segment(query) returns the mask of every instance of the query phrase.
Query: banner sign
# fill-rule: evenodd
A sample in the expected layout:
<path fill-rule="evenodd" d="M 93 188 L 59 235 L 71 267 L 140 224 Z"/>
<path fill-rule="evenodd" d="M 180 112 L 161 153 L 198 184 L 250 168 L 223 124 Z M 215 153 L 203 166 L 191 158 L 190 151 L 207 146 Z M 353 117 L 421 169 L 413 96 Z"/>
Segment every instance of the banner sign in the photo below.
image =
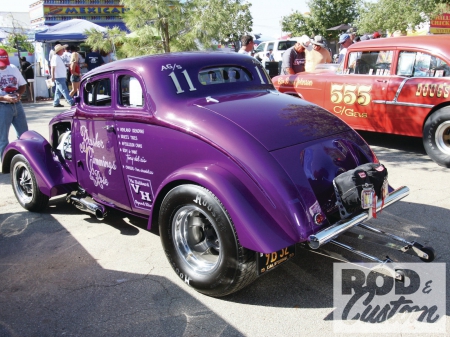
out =
<path fill-rule="evenodd" d="M 44 16 L 68 16 L 75 15 L 73 16 L 93 15 L 114 16 L 118 16 L 128 10 L 122 6 L 74 6 L 70 7 L 62 6 L 44 6 Z"/>
<path fill-rule="evenodd" d="M 443 13 L 445 14 L 438 15 L 435 19 L 431 20 L 430 25 L 430 33 L 439 34 L 449 34 L 450 32 L 450 13 Z"/>

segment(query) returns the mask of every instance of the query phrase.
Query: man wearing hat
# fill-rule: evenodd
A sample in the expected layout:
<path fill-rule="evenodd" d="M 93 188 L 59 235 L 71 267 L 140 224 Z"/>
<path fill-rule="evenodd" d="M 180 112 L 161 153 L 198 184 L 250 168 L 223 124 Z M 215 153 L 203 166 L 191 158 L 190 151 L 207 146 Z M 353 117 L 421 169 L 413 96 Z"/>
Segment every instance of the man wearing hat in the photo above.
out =
<path fill-rule="evenodd" d="M 373 38 L 374 39 L 381 38 L 381 34 L 377 31 L 375 31 L 372 36 Z"/>
<path fill-rule="evenodd" d="M 309 52 L 306 55 L 305 71 L 308 72 L 315 70 L 317 64 L 324 63 L 332 63 L 331 53 L 327 50 L 322 36 L 315 36 L 314 40 L 312 41 L 313 49 Z"/>
<path fill-rule="evenodd" d="M 9 141 L 8 137 L 11 124 L 14 126 L 18 137 L 28 130 L 28 128 L 25 114 L 20 98 L 25 91 L 27 82 L 22 75 L 19 69 L 10 65 L 8 54 L 5 49 L 0 49 L 0 161 L 2 160 L 3 152 Z"/>
<path fill-rule="evenodd" d="M 339 39 L 339 42 L 337 43 L 341 44 L 341 49 L 339 53 L 338 65 L 339 64 L 340 64 L 343 59 L 344 59 L 347 52 L 347 48 L 353 43 L 351 38 L 349 34 L 342 34 Z"/>
<path fill-rule="evenodd" d="M 52 80 L 55 84 L 56 89 L 55 90 L 53 106 L 56 107 L 65 107 L 60 104 L 60 98 L 62 94 L 67 101 L 72 107 L 74 104 L 73 98 L 69 94 L 66 82 L 66 77 L 67 73 L 66 71 L 66 67 L 62 58 L 61 57 L 67 45 L 56 44 L 54 48 L 55 52 L 51 60 L 51 72 Z"/>
<path fill-rule="evenodd" d="M 360 41 L 365 41 L 370 39 L 368 35 L 366 34 L 365 34 L 360 37 Z"/>
<path fill-rule="evenodd" d="M 281 74 L 287 75 L 294 74 L 305 71 L 305 56 L 306 58 L 305 52 L 310 44 L 310 40 L 308 36 L 303 35 L 300 39 L 294 46 L 287 49 L 284 53 L 282 59 Z"/>

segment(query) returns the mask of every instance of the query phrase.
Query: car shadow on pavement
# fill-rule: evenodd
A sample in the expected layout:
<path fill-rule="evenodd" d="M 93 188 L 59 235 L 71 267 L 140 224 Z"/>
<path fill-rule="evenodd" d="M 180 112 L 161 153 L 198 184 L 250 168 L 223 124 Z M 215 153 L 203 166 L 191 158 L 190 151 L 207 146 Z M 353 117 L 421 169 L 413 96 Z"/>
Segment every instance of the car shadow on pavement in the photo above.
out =
<path fill-rule="evenodd" d="M 0 213 L 0 306 L 10 309 L 0 311 L 0 336 L 31 335 L 124 335 L 146 335 L 150 331 L 157 336 L 206 335 L 234 336 L 242 334 L 219 315 L 189 294 L 187 286 L 178 279 L 166 260 L 158 238 L 146 230 L 147 220 L 136 218 L 129 219 L 127 214 L 114 211 L 102 222 L 66 203 L 64 196 L 50 199 L 49 209 L 43 213 L 34 213 L 23 211 Z M 327 309 L 328 313 L 319 319 L 333 320 L 333 266 L 334 260 L 298 246 L 297 255 L 292 260 L 261 277 L 241 291 L 219 300 L 259 307 L 302 309 Z M 378 219 L 370 220 L 373 225 L 410 240 L 417 239 L 420 243 L 433 246 L 437 253 L 436 262 L 450 262 L 448 243 L 450 228 L 445 220 L 450 218 L 450 211 L 439 207 L 400 201 L 395 207 L 384 209 Z M 124 259 L 121 263 L 138 265 L 142 272 L 136 273 L 125 272 L 109 267 L 117 258 Z M 386 250 L 360 242 L 354 246 L 381 258 L 386 255 Z M 390 250 L 389 257 L 406 262 L 419 262 L 416 258 Z M 82 234 L 87 243 L 82 242 L 72 234 L 73 226 L 83 226 L 86 230 Z M 154 274 L 152 270 L 160 268 L 168 271 L 169 277 Z M 410 219 L 411 210 L 419 208 L 423 211 L 417 218 Z M 84 245 L 92 245 L 101 258 L 91 254 Z M 151 241 L 142 247 L 135 245 L 136 240 Z M 9 177 L 4 183 L 5 176 L 0 176 L 0 184 L 9 184 Z M 447 300 L 447 317 L 450 312 L 450 301 Z M 77 224 L 71 224 L 76 217 Z M 200 325 L 203 330 L 198 332 Z"/>
<path fill-rule="evenodd" d="M 333 264 L 339 262 L 309 249 L 305 249 L 297 245 L 297 253 L 295 257 L 283 265 L 261 277 L 243 291 L 227 296 L 224 300 L 252 305 L 291 308 L 333 308 Z M 367 224 L 411 241 L 416 240 L 425 246 L 431 246 L 436 250 L 436 257 L 433 262 L 450 263 L 450 253 L 448 249 L 448 239 L 450 235 L 450 226 L 443 225 L 445 219 L 450 217 L 450 211 L 439 207 L 415 204 L 410 202 L 400 201 L 394 207 L 383 210 L 377 219 L 370 220 Z M 388 255 L 393 261 L 405 263 L 424 263 L 417 257 L 362 240 L 347 238 L 344 234 L 336 240 L 342 242 L 384 260 Z M 341 255 L 353 261 L 371 262 L 327 243 L 324 248 Z M 413 208 L 422 208 L 421 216 L 414 219 L 407 218 Z M 446 293 L 446 314 L 450 316 L 450 292 Z M 396 243 L 401 246 L 405 245 L 376 234 L 372 235 L 385 242 Z M 351 232 L 367 235 L 368 232 L 355 227 Z M 324 320 L 333 320 L 332 312 L 324 318 Z M 447 267 L 446 274 L 446 280 L 450 279 L 450 271 Z M 441 233 L 438 239 L 436 233 Z"/>
<path fill-rule="evenodd" d="M 146 230 L 148 221 L 147 219 L 139 218 L 114 209 L 108 208 L 107 211 L 107 216 L 102 220 L 98 220 L 94 215 L 78 209 L 73 205 L 67 202 L 65 196 L 59 196 L 49 200 L 49 207 L 45 213 L 57 215 L 58 214 L 64 214 L 68 215 L 83 214 L 85 217 L 85 221 L 93 225 L 98 224 L 106 224 L 120 231 L 120 234 L 125 235 L 138 235 L 141 230 Z"/>
<path fill-rule="evenodd" d="M 413 152 L 426 155 L 421 138 L 396 135 L 391 134 L 387 134 L 365 131 L 357 131 L 364 139 L 364 140 L 372 146 L 381 146 L 404 151 Z"/>
<path fill-rule="evenodd" d="M 54 335 L 77 336 L 198 336 L 242 336 L 242 334 L 214 312 L 166 277 L 152 274 L 153 267 L 148 267 L 146 272 L 140 273 L 123 272 L 102 267 L 71 234 L 66 228 L 60 225 L 58 221 L 48 214 L 23 212 L 0 214 L 0 308 L 0 336 L 49 336 Z M 111 250 L 122 249 L 111 242 L 107 245 Z"/>

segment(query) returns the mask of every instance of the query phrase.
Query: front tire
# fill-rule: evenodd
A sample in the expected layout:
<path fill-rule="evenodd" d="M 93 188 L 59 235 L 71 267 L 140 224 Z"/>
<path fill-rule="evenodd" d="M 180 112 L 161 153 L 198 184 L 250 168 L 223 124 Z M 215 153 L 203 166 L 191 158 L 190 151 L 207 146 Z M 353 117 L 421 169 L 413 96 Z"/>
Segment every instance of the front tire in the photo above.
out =
<path fill-rule="evenodd" d="M 12 169 L 11 172 L 11 183 L 16 197 L 21 206 L 26 209 L 33 212 L 40 212 L 46 209 L 49 199 L 49 197 L 45 195 L 40 191 L 36 181 L 36 177 L 27 160 L 23 155 L 19 154 L 13 157 L 11 164 Z"/>
<path fill-rule="evenodd" d="M 445 107 L 436 111 L 426 120 L 423 131 L 423 145 L 428 155 L 439 165 L 450 168 L 450 107 Z"/>
<path fill-rule="evenodd" d="M 226 210 L 219 200 L 208 189 L 195 185 L 182 185 L 174 188 L 166 195 L 162 203 L 159 216 L 159 225 L 161 241 L 168 260 L 178 276 L 196 290 L 207 295 L 217 297 L 228 295 L 241 289 L 252 282 L 256 277 L 256 257 L 255 252 L 243 248 L 239 243 L 234 226 Z"/>

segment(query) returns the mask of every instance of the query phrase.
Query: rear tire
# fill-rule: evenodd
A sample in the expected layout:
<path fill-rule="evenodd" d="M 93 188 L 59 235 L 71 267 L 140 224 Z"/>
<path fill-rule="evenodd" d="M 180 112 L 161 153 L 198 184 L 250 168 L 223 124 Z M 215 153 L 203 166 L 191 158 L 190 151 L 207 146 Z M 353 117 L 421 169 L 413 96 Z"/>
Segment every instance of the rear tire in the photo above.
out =
<path fill-rule="evenodd" d="M 162 244 L 167 257 L 171 265 L 179 277 L 200 293 L 216 297 L 228 295 L 241 289 L 252 282 L 256 277 L 256 253 L 242 247 L 239 243 L 234 226 L 226 210 L 219 200 L 208 189 L 195 185 L 181 185 L 172 189 L 165 197 L 162 203 L 159 216 L 159 227 Z"/>
<path fill-rule="evenodd" d="M 442 166 L 450 168 L 450 107 L 445 107 L 436 111 L 426 120 L 423 131 L 423 144 L 426 151 L 433 161 Z"/>
<path fill-rule="evenodd" d="M 26 158 L 23 155 L 19 154 L 13 157 L 11 164 L 12 169 L 11 172 L 11 183 L 16 197 L 21 206 L 26 209 L 33 212 L 40 212 L 45 210 L 48 204 L 49 198 L 40 191 L 36 181 L 35 175 Z"/>

